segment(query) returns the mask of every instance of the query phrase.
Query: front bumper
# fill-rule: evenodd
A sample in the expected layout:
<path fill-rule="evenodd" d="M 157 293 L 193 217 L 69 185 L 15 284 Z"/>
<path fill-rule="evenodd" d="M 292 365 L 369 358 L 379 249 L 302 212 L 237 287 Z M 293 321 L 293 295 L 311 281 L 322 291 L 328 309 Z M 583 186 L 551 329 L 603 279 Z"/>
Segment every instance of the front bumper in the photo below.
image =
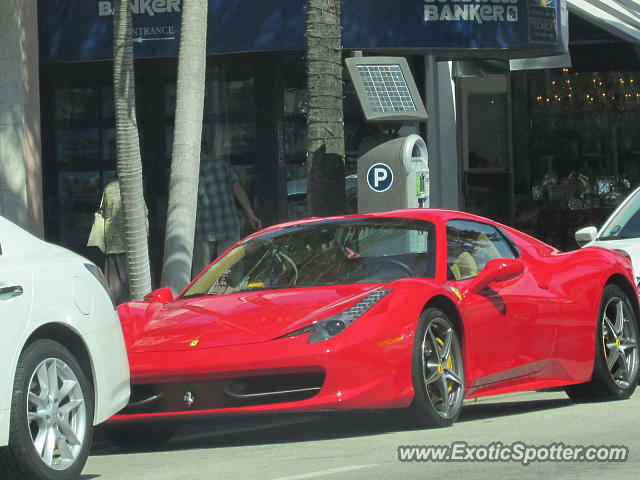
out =
<path fill-rule="evenodd" d="M 83 336 L 91 356 L 95 389 L 95 410 L 94 423 L 98 424 L 104 421 L 127 405 L 130 394 L 130 377 L 128 361 L 121 328 L 119 323 L 115 322 L 111 325 Z"/>
<path fill-rule="evenodd" d="M 307 344 L 308 334 L 261 343 L 198 350 L 197 346 L 178 352 L 149 352 L 129 354 L 132 379 L 132 403 L 111 420 L 128 420 L 170 415 L 216 414 L 279 411 L 395 408 L 408 406 L 413 398 L 411 378 L 411 360 L 413 337 L 412 331 L 372 334 L 363 339 L 354 329 L 353 337 L 344 333 L 330 340 L 313 344 Z"/>

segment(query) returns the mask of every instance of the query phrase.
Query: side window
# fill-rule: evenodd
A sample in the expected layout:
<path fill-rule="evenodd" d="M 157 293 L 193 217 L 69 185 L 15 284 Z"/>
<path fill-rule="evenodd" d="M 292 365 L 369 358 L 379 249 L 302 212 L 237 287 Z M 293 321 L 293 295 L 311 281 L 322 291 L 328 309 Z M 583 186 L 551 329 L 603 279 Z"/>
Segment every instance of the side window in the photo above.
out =
<path fill-rule="evenodd" d="M 466 220 L 452 220 L 447 223 L 448 280 L 461 280 L 474 277 L 483 269 L 488 261 L 497 258 L 515 258 L 515 254 L 503 235 L 493 226 L 479 222 Z"/>
<path fill-rule="evenodd" d="M 506 243 L 510 248 L 512 253 L 513 253 L 513 258 L 519 258 L 521 254 L 520 248 L 518 246 L 505 231 L 501 228 L 497 228 L 498 231 L 502 236 Z"/>

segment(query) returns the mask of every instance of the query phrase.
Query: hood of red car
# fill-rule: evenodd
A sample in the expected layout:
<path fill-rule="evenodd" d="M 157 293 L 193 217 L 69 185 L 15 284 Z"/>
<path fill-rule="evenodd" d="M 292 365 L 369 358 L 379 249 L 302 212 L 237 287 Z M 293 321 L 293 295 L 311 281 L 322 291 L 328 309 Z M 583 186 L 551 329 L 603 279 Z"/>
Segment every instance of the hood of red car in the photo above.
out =
<path fill-rule="evenodd" d="M 197 345 L 197 349 L 264 342 L 278 337 L 347 308 L 378 287 L 370 285 L 351 285 L 347 286 L 321 287 L 249 292 L 178 300 L 162 306 L 134 302 L 127 308 L 119 308 L 129 351 L 134 352 L 167 351 L 185 350 Z M 127 325 L 127 321 L 136 325 Z"/>

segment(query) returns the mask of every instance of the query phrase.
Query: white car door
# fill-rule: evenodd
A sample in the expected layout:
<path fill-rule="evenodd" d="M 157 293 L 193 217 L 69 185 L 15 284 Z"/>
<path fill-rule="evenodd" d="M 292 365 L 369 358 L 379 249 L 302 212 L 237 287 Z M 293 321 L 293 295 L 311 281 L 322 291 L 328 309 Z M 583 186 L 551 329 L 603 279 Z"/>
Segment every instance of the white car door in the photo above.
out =
<path fill-rule="evenodd" d="M 32 288 L 33 284 L 32 277 L 32 271 L 30 265 L 24 261 L 11 259 L 5 254 L 0 253 L 0 328 L 2 332 L 0 336 L 0 384 L 0 411 L 10 408 L 10 392 L 13 386 L 13 380 L 10 369 L 20 351 L 20 340 L 24 335 L 28 325 L 33 296 Z"/>

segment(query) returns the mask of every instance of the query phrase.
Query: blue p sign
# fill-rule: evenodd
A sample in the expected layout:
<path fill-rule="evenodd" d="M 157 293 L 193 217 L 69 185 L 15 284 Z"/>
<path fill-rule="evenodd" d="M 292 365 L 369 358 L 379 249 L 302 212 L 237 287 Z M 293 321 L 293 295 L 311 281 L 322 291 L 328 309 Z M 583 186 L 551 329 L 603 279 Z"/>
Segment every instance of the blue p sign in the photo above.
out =
<path fill-rule="evenodd" d="M 381 163 L 377 163 L 370 167 L 367 174 L 367 181 L 370 188 L 377 192 L 383 192 L 389 189 L 393 182 L 393 173 L 391 169 L 388 165 Z"/>

